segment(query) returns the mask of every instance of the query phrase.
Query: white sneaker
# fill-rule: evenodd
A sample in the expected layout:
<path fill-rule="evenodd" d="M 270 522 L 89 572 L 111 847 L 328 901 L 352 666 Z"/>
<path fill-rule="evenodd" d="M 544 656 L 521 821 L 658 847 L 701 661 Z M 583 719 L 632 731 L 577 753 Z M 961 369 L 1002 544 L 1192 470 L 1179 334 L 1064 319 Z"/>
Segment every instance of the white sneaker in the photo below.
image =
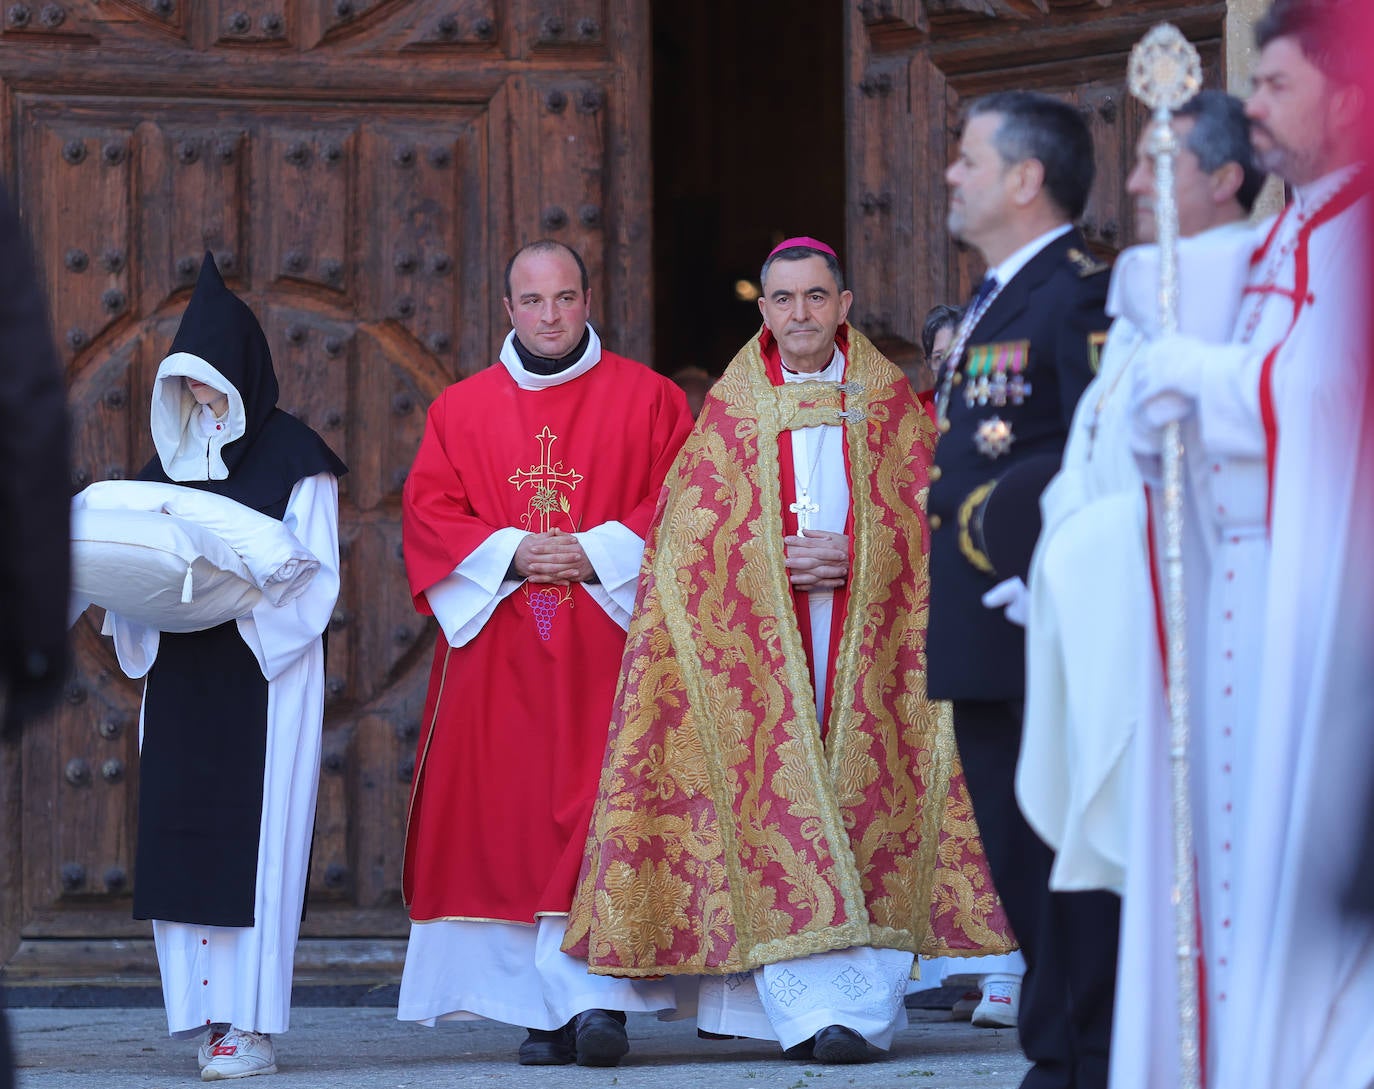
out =
<path fill-rule="evenodd" d="M 979 990 L 969 990 L 960 999 L 955 1002 L 951 1009 L 951 1020 L 969 1020 L 976 1008 L 980 1005 L 983 998 Z"/>
<path fill-rule="evenodd" d="M 971 1015 L 972 1026 L 983 1028 L 1012 1028 L 1017 1025 L 1021 984 L 1019 979 L 986 981 L 982 988 L 982 999 Z"/>
<path fill-rule="evenodd" d="M 199 1069 L 203 1071 L 213 1057 L 212 1053 L 213 1049 L 229 1030 L 231 1026 L 226 1023 L 215 1023 L 210 1026 L 205 1039 L 200 1045 L 197 1053 Z"/>
<path fill-rule="evenodd" d="M 227 1080 L 277 1072 L 274 1047 L 270 1035 L 233 1028 L 212 1048 L 210 1062 L 203 1068 L 201 1076 L 204 1081 Z"/>

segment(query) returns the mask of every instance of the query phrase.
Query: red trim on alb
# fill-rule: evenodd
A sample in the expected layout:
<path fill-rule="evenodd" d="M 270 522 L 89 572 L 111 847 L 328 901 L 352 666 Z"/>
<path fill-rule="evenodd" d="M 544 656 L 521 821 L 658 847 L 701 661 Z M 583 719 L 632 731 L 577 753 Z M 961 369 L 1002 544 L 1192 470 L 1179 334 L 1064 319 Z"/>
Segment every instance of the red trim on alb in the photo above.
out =
<path fill-rule="evenodd" d="M 1156 542 L 1156 522 L 1153 502 L 1150 489 L 1146 486 L 1145 491 L 1147 526 L 1147 537 L 1148 555 L 1156 634 L 1163 676 L 1164 688 L 1167 696 L 1168 681 L 1167 672 L 1168 649 L 1162 589 L 1159 574 L 1159 560 Z"/>
<path fill-rule="evenodd" d="M 1278 440 L 1278 421 L 1273 376 L 1277 355 L 1295 329 L 1304 307 L 1316 301 L 1310 294 L 1310 264 L 1308 248 L 1312 233 L 1350 208 L 1363 196 L 1365 188 L 1359 174 L 1347 181 L 1345 187 L 1299 229 L 1295 251 L 1295 281 L 1292 293 L 1293 313 L 1288 328 L 1264 359 L 1259 380 L 1260 412 L 1266 440 L 1266 460 L 1268 491 L 1265 523 L 1271 525 L 1272 521 Z M 1251 258 L 1252 268 L 1261 261 L 1274 241 L 1280 225 L 1291 209 L 1291 205 L 1276 222 L 1265 242 Z"/>

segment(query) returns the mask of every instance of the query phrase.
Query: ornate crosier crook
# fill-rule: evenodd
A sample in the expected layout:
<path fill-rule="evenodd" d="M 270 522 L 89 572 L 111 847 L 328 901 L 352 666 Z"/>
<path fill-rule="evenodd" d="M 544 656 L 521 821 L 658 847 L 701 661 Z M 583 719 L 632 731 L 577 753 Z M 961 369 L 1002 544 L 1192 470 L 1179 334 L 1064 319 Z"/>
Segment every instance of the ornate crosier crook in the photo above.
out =
<path fill-rule="evenodd" d="M 1166 425 L 1162 441 L 1164 520 L 1165 614 L 1167 642 L 1167 685 L 1170 716 L 1171 802 L 1173 833 L 1173 892 L 1178 982 L 1180 1089 L 1199 1089 L 1201 1083 L 1200 1002 L 1196 946 L 1197 922 L 1189 759 L 1190 730 L 1187 666 L 1186 605 L 1183 575 L 1183 445 L 1178 421 Z M 1155 26 L 1133 49 L 1129 64 L 1129 88 L 1152 112 L 1149 151 L 1155 161 L 1157 238 L 1160 254 L 1159 307 L 1161 333 L 1172 333 L 1178 330 L 1178 215 L 1174 169 L 1178 145 L 1171 123 L 1173 113 L 1201 90 L 1201 65 L 1197 52 L 1177 28 L 1167 23 Z"/>

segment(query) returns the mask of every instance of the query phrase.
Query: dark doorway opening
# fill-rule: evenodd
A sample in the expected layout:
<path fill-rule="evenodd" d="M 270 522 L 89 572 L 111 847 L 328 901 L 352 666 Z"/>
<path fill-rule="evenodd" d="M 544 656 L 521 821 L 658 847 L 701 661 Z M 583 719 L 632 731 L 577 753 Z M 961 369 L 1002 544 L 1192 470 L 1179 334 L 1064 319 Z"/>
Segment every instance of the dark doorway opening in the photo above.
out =
<path fill-rule="evenodd" d="M 774 244 L 793 235 L 811 235 L 828 241 L 845 259 L 844 56 L 845 5 L 829 0 L 767 0 L 749 3 L 652 4 L 653 67 L 654 365 L 666 374 L 691 365 L 717 375 L 761 323 L 755 292 L 761 263 Z"/>

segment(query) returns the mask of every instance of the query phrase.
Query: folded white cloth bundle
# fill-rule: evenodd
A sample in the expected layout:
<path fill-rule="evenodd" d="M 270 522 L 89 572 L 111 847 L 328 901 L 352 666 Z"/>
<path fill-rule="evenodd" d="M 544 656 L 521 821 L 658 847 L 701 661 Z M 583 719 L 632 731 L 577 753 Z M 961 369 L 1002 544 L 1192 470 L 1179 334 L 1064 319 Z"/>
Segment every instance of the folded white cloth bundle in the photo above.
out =
<path fill-rule="evenodd" d="M 74 623 L 92 603 L 149 628 L 170 632 L 186 632 L 206 629 L 250 613 L 263 596 L 246 565 L 221 537 L 193 523 L 158 512 L 113 509 L 77 510 L 72 514 L 72 584 L 68 622 Z"/>
<path fill-rule="evenodd" d="M 273 605 L 285 605 L 304 591 L 320 566 L 319 560 L 279 521 L 221 495 L 175 484 L 137 481 L 105 481 L 91 485 L 73 499 L 73 509 L 111 509 L 161 512 L 194 523 L 223 539 L 243 561 L 264 597 Z"/>

